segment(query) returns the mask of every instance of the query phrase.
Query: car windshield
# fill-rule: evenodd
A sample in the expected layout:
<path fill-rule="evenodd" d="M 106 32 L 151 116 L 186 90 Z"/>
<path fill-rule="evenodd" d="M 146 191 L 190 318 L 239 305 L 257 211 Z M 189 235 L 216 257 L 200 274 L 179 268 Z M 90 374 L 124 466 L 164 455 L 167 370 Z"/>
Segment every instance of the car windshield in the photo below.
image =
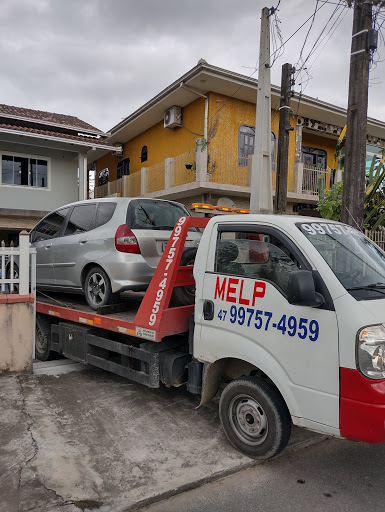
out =
<path fill-rule="evenodd" d="M 297 226 L 313 245 L 330 267 L 343 286 L 358 300 L 384 298 L 385 294 L 385 253 L 360 232 L 349 226 L 338 223 L 309 222 L 311 223 L 298 223 Z"/>
<path fill-rule="evenodd" d="M 189 215 L 188 211 L 183 206 L 176 203 L 156 200 L 140 199 L 142 200 L 134 200 L 130 202 L 127 214 L 127 225 L 134 229 L 172 230 L 180 217 Z"/>

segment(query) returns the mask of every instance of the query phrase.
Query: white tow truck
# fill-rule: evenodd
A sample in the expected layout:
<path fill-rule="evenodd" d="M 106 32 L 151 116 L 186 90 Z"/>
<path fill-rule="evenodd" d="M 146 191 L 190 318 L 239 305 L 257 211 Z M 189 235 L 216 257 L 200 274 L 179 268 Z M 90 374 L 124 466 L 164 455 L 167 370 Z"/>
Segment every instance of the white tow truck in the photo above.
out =
<path fill-rule="evenodd" d="M 106 309 L 105 314 L 97 314 L 85 306 L 67 307 L 45 298 L 37 301 L 37 355 L 44 360 L 52 349 L 73 359 L 100 367 L 151 387 L 187 385 L 188 391 L 200 395 L 201 405 L 210 400 L 221 390 L 219 409 L 222 425 L 231 444 L 246 455 L 258 459 L 271 458 L 284 449 L 288 442 L 293 424 L 328 435 L 374 443 L 385 442 L 385 253 L 358 231 L 341 223 L 297 216 L 271 215 L 228 215 L 207 219 L 180 217 L 149 287 L 139 305 L 126 302 L 123 310 Z M 205 228 L 196 254 L 194 266 L 179 266 L 188 229 L 193 226 Z M 184 286 L 190 291 L 193 303 L 180 307 L 170 307 L 173 289 Z M 195 298 L 191 291 L 195 284 Z"/>

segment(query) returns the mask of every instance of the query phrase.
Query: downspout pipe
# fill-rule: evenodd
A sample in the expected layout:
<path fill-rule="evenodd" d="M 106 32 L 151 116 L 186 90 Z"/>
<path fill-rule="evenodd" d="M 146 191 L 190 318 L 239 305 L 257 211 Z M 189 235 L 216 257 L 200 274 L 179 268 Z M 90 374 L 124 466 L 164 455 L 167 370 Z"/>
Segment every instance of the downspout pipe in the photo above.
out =
<path fill-rule="evenodd" d="M 205 95 L 192 88 L 185 85 L 183 81 L 180 84 L 180 88 L 182 88 L 191 92 L 205 99 L 205 103 L 204 124 L 204 137 L 207 143 L 208 131 L 208 97 Z"/>

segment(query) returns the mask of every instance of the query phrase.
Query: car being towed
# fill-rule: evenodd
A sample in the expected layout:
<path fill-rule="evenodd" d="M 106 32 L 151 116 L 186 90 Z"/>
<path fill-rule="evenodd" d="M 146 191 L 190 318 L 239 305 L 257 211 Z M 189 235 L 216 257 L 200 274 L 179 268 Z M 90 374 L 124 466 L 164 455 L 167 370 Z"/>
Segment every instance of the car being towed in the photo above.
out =
<path fill-rule="evenodd" d="M 31 230 L 30 237 L 31 244 L 37 251 L 37 265 L 36 272 L 38 289 L 57 291 L 84 293 L 88 304 L 95 310 L 119 300 L 119 293 L 128 290 L 146 290 L 174 227 L 180 217 L 190 215 L 184 205 L 175 202 L 157 199 L 141 198 L 105 198 L 81 201 L 66 205 L 48 214 Z M 201 234 L 196 228 L 192 228 L 188 235 L 186 247 L 197 247 Z"/>

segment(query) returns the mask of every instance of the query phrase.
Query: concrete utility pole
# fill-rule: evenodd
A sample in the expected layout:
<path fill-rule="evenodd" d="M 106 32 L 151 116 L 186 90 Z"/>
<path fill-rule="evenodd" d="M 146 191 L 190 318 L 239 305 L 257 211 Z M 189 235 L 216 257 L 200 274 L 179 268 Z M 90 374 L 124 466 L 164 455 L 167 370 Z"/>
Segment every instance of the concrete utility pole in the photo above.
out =
<path fill-rule="evenodd" d="M 350 63 L 349 92 L 347 119 L 347 127 L 345 151 L 344 178 L 341 219 L 345 223 L 362 230 L 364 215 L 365 181 L 366 149 L 368 88 L 370 55 L 368 45 L 368 33 L 372 26 L 372 5 L 370 1 L 355 0 Z"/>
<path fill-rule="evenodd" d="M 250 213 L 272 213 L 273 209 L 272 192 L 271 159 L 271 93 L 270 70 L 270 34 L 269 9 L 265 7 L 262 11 L 260 42 L 258 85 L 258 91 L 256 113 L 256 121 L 254 151 L 252 165 L 251 184 Z"/>
<path fill-rule="evenodd" d="M 274 207 L 275 212 L 280 213 L 286 212 L 287 200 L 288 159 L 289 141 L 289 132 L 295 129 L 290 126 L 290 99 L 292 95 L 291 89 L 294 82 L 292 76 L 296 70 L 291 64 L 287 63 L 282 66 L 281 87 L 280 105 L 279 130 L 277 164 L 276 183 Z"/>

